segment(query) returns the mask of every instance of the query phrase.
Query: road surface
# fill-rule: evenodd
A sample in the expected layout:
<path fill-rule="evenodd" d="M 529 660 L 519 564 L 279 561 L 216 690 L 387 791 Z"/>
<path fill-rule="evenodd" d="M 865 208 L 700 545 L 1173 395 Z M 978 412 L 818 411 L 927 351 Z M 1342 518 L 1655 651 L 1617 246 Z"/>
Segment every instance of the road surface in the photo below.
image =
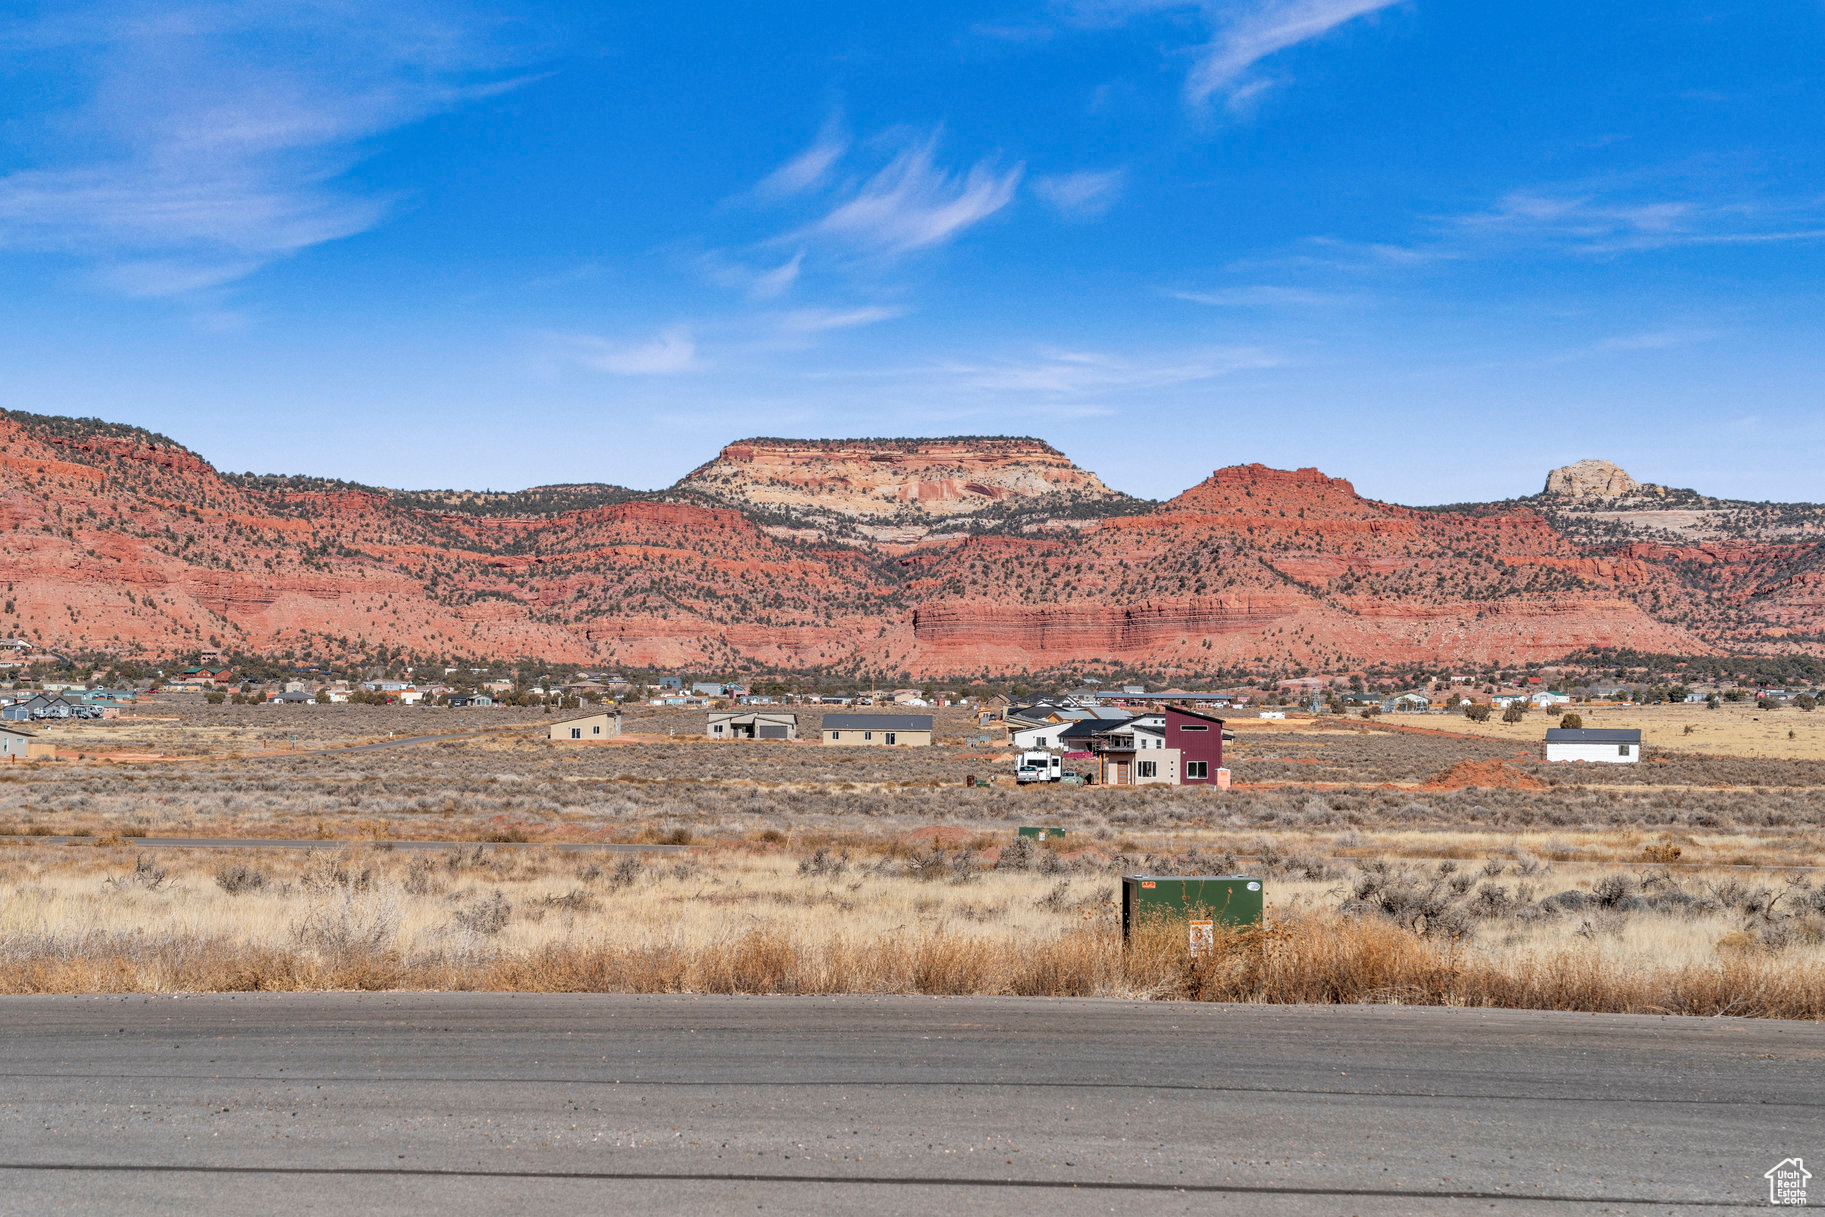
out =
<path fill-rule="evenodd" d="M 1825 1027 L 1797 1023 L 1395 1008 L 1253 1007 L 1014 999 L 343 995 L 0 998 L 0 1213 L 44 1214 L 674 1213 L 972 1213 L 1503 1214 L 1739 1211 L 1767 1204 L 1763 1173 L 1789 1156 L 1825 1163 Z"/>

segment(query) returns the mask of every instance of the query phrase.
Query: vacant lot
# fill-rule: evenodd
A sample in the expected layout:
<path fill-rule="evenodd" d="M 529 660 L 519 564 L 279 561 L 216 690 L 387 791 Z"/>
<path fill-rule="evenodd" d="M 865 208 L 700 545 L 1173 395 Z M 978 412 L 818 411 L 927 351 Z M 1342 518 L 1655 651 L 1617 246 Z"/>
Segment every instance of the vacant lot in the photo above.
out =
<path fill-rule="evenodd" d="M 1386 1000 L 1815 1015 L 1825 987 L 1825 862 L 1825 762 L 1655 750 L 1642 766 L 1546 766 L 1517 741 L 1406 730 L 1356 720 L 1241 724 L 1232 752 L 1236 790 L 1014 787 L 1009 750 L 964 743 L 974 724 L 950 715 L 934 749 L 898 750 L 703 741 L 700 715 L 631 715 L 628 739 L 607 745 L 553 745 L 540 730 L 553 716 L 348 707 L 205 707 L 190 699 L 161 721 L 81 723 L 57 729 L 67 756 L 140 751 L 178 759 L 132 763 L 80 759 L 0 768 L 0 900 L 0 986 L 21 990 L 409 986 L 709 991 L 1087 993 L 1270 1000 Z M 1268 879 L 1272 929 L 1196 961 L 1170 935 L 1143 950 L 1121 948 L 1111 902 L 1119 875 L 1241 869 Z M 176 851 L 140 847 L 139 836 L 319 837 L 322 853 Z M 485 841 L 677 841 L 691 848 L 661 860 L 489 849 Z M 1014 846 L 1014 828 L 1031 822 L 1068 828 L 1064 849 Z M 407 839 L 471 842 L 427 855 L 387 847 Z M 461 738 L 353 751 L 348 746 L 442 734 Z"/>
<path fill-rule="evenodd" d="M 1645 745 L 1673 754 L 1686 752 L 1825 762 L 1825 713 L 1788 708 L 1770 709 L 1750 703 L 1723 703 L 1714 711 L 1701 704 L 1632 707 L 1624 705 L 1572 706 L 1586 727 L 1641 729 Z M 1383 721 L 1439 728 L 1508 742 L 1539 755 L 1544 730 L 1555 723 L 1543 711 L 1530 711 L 1520 724 L 1502 723 L 1499 710 L 1486 723 L 1473 723 L 1459 715 L 1390 715 Z"/>

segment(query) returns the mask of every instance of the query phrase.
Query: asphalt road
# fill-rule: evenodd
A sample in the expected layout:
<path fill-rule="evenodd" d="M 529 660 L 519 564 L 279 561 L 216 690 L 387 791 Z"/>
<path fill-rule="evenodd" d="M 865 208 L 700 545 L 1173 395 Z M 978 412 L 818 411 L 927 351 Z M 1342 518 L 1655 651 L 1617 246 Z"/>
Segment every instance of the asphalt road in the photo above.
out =
<path fill-rule="evenodd" d="M 997 999 L 774 999 L 431 994 L 0 999 L 0 1212 L 11 1214 L 721 1213 L 1003 1213 L 1492 1214 L 1735 1211 L 1767 1204 L 1763 1172 L 1790 1155 L 1825 1163 L 1825 1027 L 1796 1023 L 1391 1008 L 1284 1008 Z"/>

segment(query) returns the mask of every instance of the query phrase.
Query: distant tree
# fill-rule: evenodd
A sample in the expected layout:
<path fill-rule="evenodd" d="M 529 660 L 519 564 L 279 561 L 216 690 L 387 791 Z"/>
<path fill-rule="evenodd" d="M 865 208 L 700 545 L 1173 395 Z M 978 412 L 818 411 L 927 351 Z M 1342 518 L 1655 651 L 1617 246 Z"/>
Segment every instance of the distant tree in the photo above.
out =
<path fill-rule="evenodd" d="M 327 689 L 319 689 L 315 695 L 314 700 L 316 704 L 322 705 L 331 703 L 331 698 Z"/>
<path fill-rule="evenodd" d="M 1810 711 L 1816 708 L 1818 700 L 1810 694 L 1800 694 L 1794 700 L 1795 707 L 1803 711 Z"/>
<path fill-rule="evenodd" d="M 220 705 L 224 703 L 226 695 L 219 691 L 211 691 L 206 694 L 206 701 L 212 705 Z"/>
<path fill-rule="evenodd" d="M 1561 728 L 1570 729 L 1581 729 L 1584 724 L 1581 715 L 1574 713 L 1566 713 L 1561 718 L 1559 724 Z"/>
<path fill-rule="evenodd" d="M 1491 709 L 1489 705 L 1477 703 L 1467 703 L 1463 708 L 1464 716 L 1472 721 L 1480 723 L 1488 721 L 1491 716 Z"/>
<path fill-rule="evenodd" d="M 1516 703 L 1505 708 L 1502 717 L 1502 722 L 1509 724 L 1521 723 L 1525 717 L 1525 709 Z"/>

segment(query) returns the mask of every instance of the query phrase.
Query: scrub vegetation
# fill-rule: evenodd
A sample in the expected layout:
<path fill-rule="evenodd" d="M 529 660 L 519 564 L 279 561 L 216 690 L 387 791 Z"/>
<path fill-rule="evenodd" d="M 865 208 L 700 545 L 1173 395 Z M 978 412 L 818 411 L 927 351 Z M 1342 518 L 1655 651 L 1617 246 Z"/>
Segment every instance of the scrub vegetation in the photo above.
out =
<path fill-rule="evenodd" d="M 187 759 L 132 764 L 74 760 L 0 768 L 0 952 L 0 990 L 18 992 L 423 988 L 552 991 L 1097 995 L 1188 1000 L 1382 1002 L 1825 1018 L 1825 872 L 1825 803 L 1811 761 L 1679 755 L 1637 766 L 1547 767 L 1498 742 L 1364 726 L 1238 731 L 1235 790 L 1015 788 L 1006 750 L 956 742 L 919 751 L 712 743 L 666 734 L 655 718 L 630 720 L 634 741 L 573 748 L 514 731 L 379 750 L 262 753 L 193 719 L 135 745 Z M 1220 935 L 1214 952 L 1193 958 L 1179 926 L 1146 926 L 1124 947 L 1116 902 L 1121 874 L 1242 872 L 1267 881 L 1267 927 Z M 167 835 L 323 839 L 321 849 L 169 849 L 139 840 Z M 381 738 L 369 707 L 312 708 L 321 745 Z M 556 850 L 559 843 L 671 842 L 670 851 Z M 1013 835 L 1026 822 L 1064 826 L 1067 837 L 1036 846 Z M 119 724 L 84 724 L 71 752 Z"/>

